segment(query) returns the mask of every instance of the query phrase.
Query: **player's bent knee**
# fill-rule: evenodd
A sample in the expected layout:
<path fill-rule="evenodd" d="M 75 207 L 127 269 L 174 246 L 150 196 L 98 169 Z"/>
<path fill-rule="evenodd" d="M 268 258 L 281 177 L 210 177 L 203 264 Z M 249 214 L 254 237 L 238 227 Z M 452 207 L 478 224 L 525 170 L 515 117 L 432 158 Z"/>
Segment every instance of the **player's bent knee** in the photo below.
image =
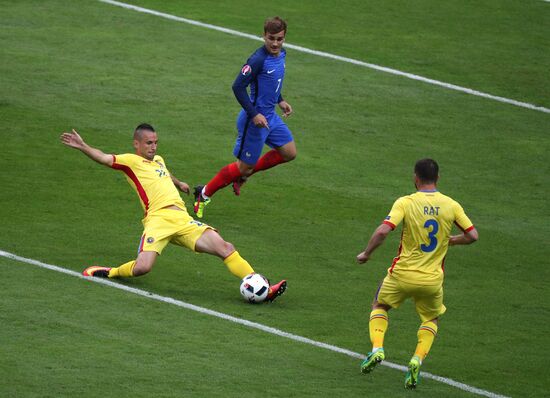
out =
<path fill-rule="evenodd" d="M 238 165 L 239 170 L 241 174 L 241 176 L 243 176 L 247 177 L 253 174 L 254 170 L 254 165 L 251 165 L 243 162 L 239 160 L 237 163 Z"/>
<path fill-rule="evenodd" d="M 240 166 L 239 168 L 241 175 L 247 177 L 253 174 L 254 170 L 254 168 L 253 166 L 243 165 L 244 166 Z"/>
<path fill-rule="evenodd" d="M 220 253 L 219 253 L 222 258 L 225 258 L 232 254 L 236 249 L 232 243 L 223 241 L 225 242 L 223 244 L 220 248 Z"/>
<path fill-rule="evenodd" d="M 296 152 L 292 152 L 290 153 L 286 153 L 282 156 L 285 162 L 289 162 L 295 159 L 297 155 L 297 153 Z"/>

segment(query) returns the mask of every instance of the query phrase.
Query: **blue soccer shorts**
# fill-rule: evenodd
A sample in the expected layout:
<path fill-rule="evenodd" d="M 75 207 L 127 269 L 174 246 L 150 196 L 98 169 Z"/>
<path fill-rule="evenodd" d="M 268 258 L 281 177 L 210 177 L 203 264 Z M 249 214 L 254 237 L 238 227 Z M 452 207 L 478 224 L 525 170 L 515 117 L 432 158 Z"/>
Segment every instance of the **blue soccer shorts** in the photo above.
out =
<path fill-rule="evenodd" d="M 254 165 L 260 157 L 265 144 L 272 148 L 278 148 L 294 140 L 291 131 L 278 114 L 274 113 L 266 117 L 270 129 L 256 127 L 252 121 L 243 110 L 241 111 L 237 119 L 237 126 L 238 134 L 233 152 L 234 156 L 247 164 Z"/>

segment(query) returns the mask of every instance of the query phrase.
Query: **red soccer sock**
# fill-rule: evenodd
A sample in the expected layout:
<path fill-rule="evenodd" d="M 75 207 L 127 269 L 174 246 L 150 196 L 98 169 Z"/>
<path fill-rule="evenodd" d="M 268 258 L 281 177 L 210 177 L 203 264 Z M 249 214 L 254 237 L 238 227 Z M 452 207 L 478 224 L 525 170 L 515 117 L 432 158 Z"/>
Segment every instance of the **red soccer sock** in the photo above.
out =
<path fill-rule="evenodd" d="M 204 191 L 205 195 L 209 197 L 211 196 L 220 189 L 225 187 L 238 179 L 241 175 L 239 168 L 236 162 L 234 162 L 223 167 L 207 184 Z"/>
<path fill-rule="evenodd" d="M 286 162 L 277 150 L 274 149 L 264 154 L 260 159 L 259 159 L 254 168 L 254 173 L 271 168 L 281 163 Z"/>

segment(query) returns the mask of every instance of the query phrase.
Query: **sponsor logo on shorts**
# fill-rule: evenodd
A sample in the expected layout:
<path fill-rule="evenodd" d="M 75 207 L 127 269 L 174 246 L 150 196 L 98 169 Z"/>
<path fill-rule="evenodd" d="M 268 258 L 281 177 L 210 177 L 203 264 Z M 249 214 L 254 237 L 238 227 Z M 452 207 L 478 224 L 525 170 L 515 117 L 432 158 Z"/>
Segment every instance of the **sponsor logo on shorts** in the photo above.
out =
<path fill-rule="evenodd" d="M 245 76 L 249 75 L 252 71 L 252 68 L 247 64 L 246 66 L 245 64 L 241 70 L 242 75 Z"/>
<path fill-rule="evenodd" d="M 246 157 L 251 157 L 251 153 L 249 152 L 245 152 Z"/>
<path fill-rule="evenodd" d="M 384 219 L 386 220 L 390 220 L 391 218 L 391 216 L 388 216 Z"/>
<path fill-rule="evenodd" d="M 151 244 L 152 243 L 156 240 L 152 237 L 148 237 L 150 238 L 147 238 L 147 243 Z"/>

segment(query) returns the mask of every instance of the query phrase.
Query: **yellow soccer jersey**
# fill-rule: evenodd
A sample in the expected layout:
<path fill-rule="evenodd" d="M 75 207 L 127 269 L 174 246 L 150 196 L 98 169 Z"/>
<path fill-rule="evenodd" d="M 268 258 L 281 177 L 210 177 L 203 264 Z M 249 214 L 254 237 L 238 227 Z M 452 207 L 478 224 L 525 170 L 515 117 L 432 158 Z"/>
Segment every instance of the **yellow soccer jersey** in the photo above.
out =
<path fill-rule="evenodd" d="M 135 154 L 122 154 L 120 155 L 113 155 L 113 163 L 112 168 L 123 171 L 126 175 L 128 182 L 135 190 L 139 197 L 145 212 L 145 216 L 164 207 L 175 205 L 186 212 L 185 205 L 172 181 L 170 174 L 161 156 L 156 155 L 152 161 Z"/>
<path fill-rule="evenodd" d="M 432 285 L 442 283 L 444 271 L 444 263 L 453 224 L 457 225 L 462 231 L 468 231 L 475 228 L 459 203 L 437 191 L 419 191 L 413 194 L 399 198 L 394 204 L 384 223 L 388 225 L 393 229 L 403 221 L 403 227 L 401 241 L 397 257 L 395 257 L 388 271 L 392 275 L 398 279 L 410 283 L 422 285 Z"/>

